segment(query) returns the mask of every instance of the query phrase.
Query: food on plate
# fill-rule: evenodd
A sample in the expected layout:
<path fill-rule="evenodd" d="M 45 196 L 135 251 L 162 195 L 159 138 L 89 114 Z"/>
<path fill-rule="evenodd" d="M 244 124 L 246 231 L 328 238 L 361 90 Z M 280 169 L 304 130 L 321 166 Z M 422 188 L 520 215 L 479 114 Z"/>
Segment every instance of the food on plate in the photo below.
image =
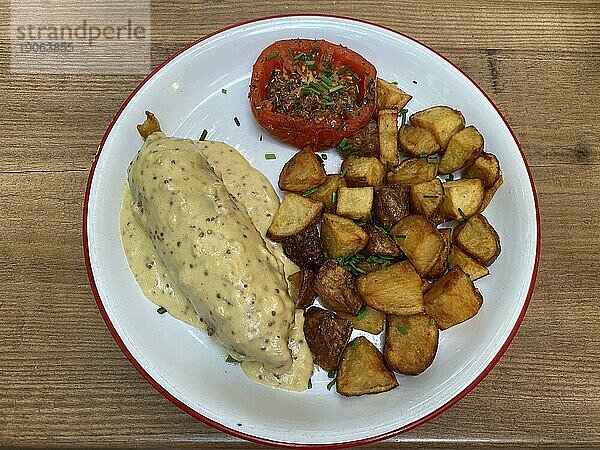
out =
<path fill-rule="evenodd" d="M 370 186 L 378 188 L 384 185 L 385 167 L 377 157 L 365 157 L 349 156 L 343 160 L 341 169 L 348 186 L 353 187 L 365 187 Z"/>
<path fill-rule="evenodd" d="M 450 269 L 456 265 L 460 266 L 461 268 L 469 277 L 473 281 L 483 277 L 489 274 L 487 267 L 481 264 L 465 252 L 459 247 L 453 244 L 451 247 L 448 259 L 448 267 Z"/>
<path fill-rule="evenodd" d="M 406 216 L 410 214 L 410 187 L 399 185 L 388 185 L 382 187 L 375 192 L 374 197 L 374 220 L 381 226 L 386 227 L 390 227 Z"/>
<path fill-rule="evenodd" d="M 386 333 L 383 354 L 386 362 L 390 368 L 399 373 L 407 375 L 417 375 L 423 372 L 434 360 L 438 346 L 439 331 L 434 319 L 423 313 L 407 316 L 387 315 Z"/>
<path fill-rule="evenodd" d="M 297 234 L 288 237 L 281 241 L 281 245 L 286 256 L 301 268 L 308 268 L 317 271 L 324 262 L 323 249 L 319 232 L 316 224 Z"/>
<path fill-rule="evenodd" d="M 429 181 L 410 186 L 410 197 L 411 209 L 413 214 L 425 216 L 433 223 L 438 223 L 442 221 L 441 214 L 441 209 L 444 198 L 444 190 L 442 182 L 439 178 L 435 178 Z"/>
<path fill-rule="evenodd" d="M 334 214 L 324 213 L 321 226 L 321 235 L 325 251 L 330 258 L 342 258 L 359 252 L 368 244 L 368 235 L 363 229 L 352 220 Z"/>
<path fill-rule="evenodd" d="M 429 271 L 424 278 L 431 279 L 436 279 L 442 276 L 447 271 L 448 267 L 448 257 L 450 250 L 452 229 L 448 228 L 442 228 L 438 230 L 444 241 L 444 247 L 437 260 L 433 267 Z"/>
<path fill-rule="evenodd" d="M 285 239 L 298 234 L 314 226 L 320 219 L 324 205 L 320 202 L 314 201 L 300 195 L 288 191 L 282 200 L 280 206 L 277 210 L 267 231 L 267 237 L 276 242 L 281 242 Z"/>
<path fill-rule="evenodd" d="M 379 146 L 380 153 L 379 158 L 382 164 L 388 168 L 397 165 L 399 160 L 398 147 L 398 109 L 384 109 L 378 111 Z"/>
<path fill-rule="evenodd" d="M 422 280 L 409 261 L 402 261 L 378 270 L 357 276 L 356 286 L 365 303 L 373 308 L 388 314 L 407 315 L 423 312 L 423 295 L 421 290 Z"/>
<path fill-rule="evenodd" d="M 302 334 L 303 315 L 301 310 L 296 310 L 288 292 L 285 270 L 293 273 L 295 266 L 284 255 L 279 245 L 265 240 L 266 230 L 278 207 L 278 197 L 267 179 L 230 146 L 217 142 L 202 142 L 168 137 L 159 130 L 146 136 L 145 143 L 129 167 L 120 220 L 122 241 L 129 264 L 143 293 L 174 316 L 207 331 L 232 357 L 241 362 L 242 371 L 257 382 L 290 390 L 305 390 L 313 370 L 312 357 Z"/>
<path fill-rule="evenodd" d="M 482 181 L 477 178 L 470 179 L 462 178 L 461 179 L 452 181 L 447 181 L 443 184 L 444 192 L 444 197 L 442 205 L 442 213 L 443 217 L 449 220 L 465 220 L 478 212 L 480 209 L 485 193 Z"/>
<path fill-rule="evenodd" d="M 418 112 L 410 116 L 410 121 L 412 125 L 428 130 L 432 133 L 438 144 L 442 149 L 446 149 L 449 141 L 452 136 L 464 128 L 465 124 L 465 119 L 461 112 L 453 109 L 447 106 L 436 106 Z"/>
<path fill-rule="evenodd" d="M 391 230 L 391 234 L 397 245 L 404 253 L 410 261 L 419 275 L 424 276 L 431 270 L 442 253 L 445 246 L 444 240 L 442 236 L 435 226 L 423 216 L 413 215 L 409 215 L 397 222 Z"/>
<path fill-rule="evenodd" d="M 503 176 L 501 170 L 497 179 L 495 183 L 491 187 L 486 189 L 484 195 L 479 211 L 480 213 L 484 211 L 487 207 L 498 189 L 502 186 L 503 182 Z"/>
<path fill-rule="evenodd" d="M 337 392 L 345 396 L 357 396 L 365 394 L 373 394 L 387 391 L 398 386 L 398 382 L 395 376 L 386 364 L 380 351 L 368 340 L 363 335 L 356 338 L 347 345 L 342 355 L 341 361 L 337 372 L 336 385 Z"/>
<path fill-rule="evenodd" d="M 389 184 L 394 184 L 407 185 L 409 186 L 433 180 L 437 176 L 438 170 L 438 159 L 433 157 L 428 157 L 426 158 L 412 158 L 403 160 L 397 167 L 393 167 L 391 171 L 387 173 L 386 177 Z"/>
<path fill-rule="evenodd" d="M 339 265 L 330 260 L 325 263 L 318 272 L 315 283 L 314 288 L 326 307 L 337 312 L 343 312 L 355 316 L 359 313 L 364 304 L 362 299 L 358 292 L 351 273 Z"/>
<path fill-rule="evenodd" d="M 494 154 L 484 152 L 478 155 L 471 165 L 464 170 L 462 176 L 464 178 L 478 178 L 482 180 L 485 189 L 489 189 L 494 185 L 500 176 L 499 162 Z"/>
<path fill-rule="evenodd" d="M 340 187 L 338 191 L 336 209 L 336 214 L 340 216 L 345 217 L 357 221 L 365 222 L 371 220 L 371 215 L 373 200 L 373 187 L 370 186 L 366 187 L 358 187 L 354 188 L 348 187 Z"/>
<path fill-rule="evenodd" d="M 326 174 L 321 162 L 313 151 L 309 148 L 305 148 L 293 156 L 290 160 L 286 162 L 280 174 L 278 184 L 279 188 L 283 190 L 301 193 L 308 191 L 308 190 L 321 185 L 326 182 Z"/>
<path fill-rule="evenodd" d="M 398 111 L 404 108 L 408 102 L 412 99 L 412 96 L 401 89 L 395 84 L 377 77 L 376 83 L 377 99 L 377 107 L 378 111 L 384 110 L 395 109 Z"/>
<path fill-rule="evenodd" d="M 439 328 L 443 330 L 460 323 L 476 315 L 480 308 L 483 302 L 483 298 L 466 273 L 459 266 L 455 266 L 446 273 L 446 274 L 436 281 L 424 295 L 425 310 L 429 316 L 433 317 Z"/>
<path fill-rule="evenodd" d="M 291 39 L 277 41 L 265 48 L 260 54 L 253 67 L 249 96 L 251 109 L 256 121 L 274 137 L 287 144 L 297 148 L 311 147 L 315 151 L 328 149 L 335 146 L 344 138 L 352 135 L 369 121 L 376 106 L 376 68 L 359 54 L 345 47 L 322 40 Z"/>
<path fill-rule="evenodd" d="M 398 133 L 398 143 L 400 151 L 412 157 L 427 157 L 440 151 L 440 146 L 432 133 L 428 129 L 417 127 L 407 123 L 401 127 Z"/>
<path fill-rule="evenodd" d="M 370 119 L 365 126 L 361 128 L 343 142 L 343 140 L 338 144 L 337 149 L 343 157 L 352 155 L 357 156 L 373 156 L 377 157 L 379 154 L 379 139 L 377 121 L 374 119 Z"/>
<path fill-rule="evenodd" d="M 369 239 L 366 246 L 363 248 L 362 253 L 366 256 L 400 257 L 400 250 L 393 240 L 387 233 L 385 229 L 382 230 L 381 227 L 376 227 L 370 224 L 367 224 L 362 227 L 367 234 Z"/>
<path fill-rule="evenodd" d="M 348 342 L 353 329 L 352 324 L 347 320 L 339 316 L 334 312 L 313 306 L 308 309 L 305 313 L 304 332 L 305 337 L 313 356 L 314 363 L 318 365 L 328 372 L 336 370 L 338 366 L 343 350 Z"/>
<path fill-rule="evenodd" d="M 385 313 L 375 309 L 365 304 L 356 316 L 351 315 L 343 312 L 338 312 L 339 315 L 352 323 L 354 329 L 361 330 L 377 335 L 383 331 L 385 323 Z"/>
<path fill-rule="evenodd" d="M 473 162 L 483 150 L 484 146 L 484 142 L 483 138 L 477 129 L 473 126 L 468 126 L 450 137 L 447 147 L 440 160 L 438 170 L 440 174 L 449 174 L 465 167 Z"/>
<path fill-rule="evenodd" d="M 290 289 L 290 294 L 295 303 L 295 308 L 305 309 L 313 304 L 316 299 L 317 295 L 314 289 L 314 283 L 316 275 L 314 272 L 308 269 L 303 269 L 288 276 L 288 280 L 291 284 Z"/>
<path fill-rule="evenodd" d="M 476 214 L 460 224 L 455 228 L 454 237 L 456 245 L 474 258 L 480 263 L 486 266 L 491 265 L 500 253 L 501 250 L 499 237 L 497 233 L 482 214 Z"/>
<path fill-rule="evenodd" d="M 312 200 L 319 201 L 324 204 L 325 211 L 334 213 L 336 205 L 338 189 L 343 186 L 346 186 L 346 178 L 338 174 L 328 174 L 324 183 L 312 190 L 307 192 L 306 196 Z"/>

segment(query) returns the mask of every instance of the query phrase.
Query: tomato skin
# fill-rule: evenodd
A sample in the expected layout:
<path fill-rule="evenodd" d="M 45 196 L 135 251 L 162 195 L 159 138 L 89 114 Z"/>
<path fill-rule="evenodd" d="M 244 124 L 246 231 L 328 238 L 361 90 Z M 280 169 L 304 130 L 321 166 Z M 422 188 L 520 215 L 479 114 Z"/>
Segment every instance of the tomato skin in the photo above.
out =
<path fill-rule="evenodd" d="M 376 105 L 376 95 L 375 90 L 376 70 L 373 65 L 357 53 L 345 47 L 322 40 L 293 39 L 274 42 L 262 51 L 253 67 L 249 98 L 252 112 L 257 122 L 273 136 L 284 143 L 297 148 L 309 147 L 315 151 L 322 151 L 336 146 L 343 138 L 351 135 L 364 126 L 372 115 Z M 270 102 L 265 102 L 268 98 L 266 89 L 273 70 L 277 68 L 287 70 L 292 70 L 290 51 L 294 54 L 301 52 L 311 52 L 317 46 L 320 54 L 327 52 L 330 61 L 337 67 L 346 65 L 361 78 L 357 82 L 362 105 L 342 121 L 328 120 L 318 121 L 296 116 L 291 116 L 276 112 Z"/>

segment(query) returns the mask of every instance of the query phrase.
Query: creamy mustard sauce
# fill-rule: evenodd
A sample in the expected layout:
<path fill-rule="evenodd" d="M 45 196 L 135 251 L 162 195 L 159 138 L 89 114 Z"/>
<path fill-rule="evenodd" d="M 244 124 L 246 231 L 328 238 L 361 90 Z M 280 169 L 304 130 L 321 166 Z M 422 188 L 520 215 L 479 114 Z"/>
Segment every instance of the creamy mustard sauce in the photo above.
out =
<path fill-rule="evenodd" d="M 194 326 L 205 329 L 222 344 L 233 357 L 242 361 L 242 367 L 247 376 L 263 384 L 291 390 L 305 390 L 313 368 L 311 355 L 302 332 L 303 317 L 301 311 L 294 315 L 293 303 L 288 293 L 285 272 L 290 273 L 298 269 L 284 255 L 279 245 L 263 239 L 279 201 L 277 195 L 264 175 L 250 166 L 240 154 L 226 144 L 167 138 L 161 133 L 154 133 L 148 139 L 130 166 L 128 184 L 125 188 L 120 221 L 122 240 L 129 264 L 144 294 L 155 303 L 166 308 L 171 315 Z"/>

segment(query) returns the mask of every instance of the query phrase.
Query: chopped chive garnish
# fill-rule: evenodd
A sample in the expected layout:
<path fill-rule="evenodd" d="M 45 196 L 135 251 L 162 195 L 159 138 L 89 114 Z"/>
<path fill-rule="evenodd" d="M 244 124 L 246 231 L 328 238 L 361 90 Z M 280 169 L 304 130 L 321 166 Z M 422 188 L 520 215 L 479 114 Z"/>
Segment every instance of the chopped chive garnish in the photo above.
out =
<path fill-rule="evenodd" d="M 327 86 L 328 88 L 332 86 L 332 80 L 327 77 L 328 76 L 322 75 L 320 78 L 321 82 Z"/>
<path fill-rule="evenodd" d="M 306 87 L 302 87 L 300 90 L 301 94 L 305 95 L 309 95 L 313 93 L 313 92 L 310 88 Z"/>
<path fill-rule="evenodd" d="M 428 156 L 426 152 L 421 152 L 419 155 L 419 157 L 423 158 Z"/>
<path fill-rule="evenodd" d="M 395 237 L 400 238 L 405 238 L 408 236 L 405 234 L 396 234 Z"/>
<path fill-rule="evenodd" d="M 408 111 L 407 109 L 403 109 L 399 111 L 399 113 L 401 116 L 401 126 L 404 126 L 407 122 L 407 115 Z"/>
<path fill-rule="evenodd" d="M 208 134 L 208 131 L 205 129 L 204 129 L 201 134 L 199 138 L 199 141 L 204 141 L 206 138 Z"/>
<path fill-rule="evenodd" d="M 225 361 L 226 363 L 231 364 L 238 364 L 241 362 L 237 360 L 230 355 L 228 355 Z"/>
<path fill-rule="evenodd" d="M 452 254 L 449 253 L 447 256 L 447 263 L 449 267 L 451 267 L 453 263 Z"/>
<path fill-rule="evenodd" d="M 373 228 L 374 228 L 381 233 L 387 235 L 389 234 L 389 231 L 385 229 L 386 228 L 380 226 L 376 224 L 372 224 Z"/>
<path fill-rule="evenodd" d="M 333 205 L 336 205 L 337 199 L 337 192 L 333 191 L 335 192 L 332 192 L 331 200 Z"/>
<path fill-rule="evenodd" d="M 358 344 L 358 338 L 355 338 L 351 343 L 351 347 L 353 350 L 357 348 Z"/>
<path fill-rule="evenodd" d="M 277 51 L 268 56 L 266 58 L 267 61 L 271 60 L 279 56 L 279 51 Z"/>
<path fill-rule="evenodd" d="M 323 160 L 327 160 L 327 154 L 324 153 L 320 155 L 322 159 Z"/>
<path fill-rule="evenodd" d="M 366 307 L 367 306 L 363 306 L 363 307 L 359 312 L 356 319 L 361 320 L 367 315 L 368 311 Z"/>
<path fill-rule="evenodd" d="M 273 160 L 276 159 L 276 155 L 272 153 L 267 153 L 264 155 L 265 159 L 269 160 Z"/>
<path fill-rule="evenodd" d="M 311 389 L 312 389 L 312 383 L 311 378 L 309 378 L 308 383 L 308 387 L 306 388 Z"/>
<path fill-rule="evenodd" d="M 323 86 L 314 82 L 309 82 L 308 86 L 313 89 L 319 91 L 317 92 L 323 93 L 327 92 L 327 88 L 326 88 Z"/>
<path fill-rule="evenodd" d="M 408 334 L 408 332 L 406 328 L 401 324 L 400 323 L 396 323 L 395 326 L 398 331 L 400 331 L 401 334 L 406 335 Z"/>
<path fill-rule="evenodd" d="M 234 117 L 234 121 L 236 125 L 237 126 L 239 127 L 241 125 L 239 119 L 236 117 Z"/>
<path fill-rule="evenodd" d="M 344 65 L 341 69 L 340 68 L 337 72 L 338 75 L 342 75 L 348 72 L 349 69 L 348 66 Z"/>
<path fill-rule="evenodd" d="M 433 318 L 431 318 L 429 324 L 429 325 L 433 327 L 435 324 L 435 319 Z"/>
<path fill-rule="evenodd" d="M 396 85 L 397 87 L 398 83 L 397 81 L 394 81 L 389 84 Z"/>
<path fill-rule="evenodd" d="M 307 65 L 315 65 L 315 61 L 313 60 L 306 60 L 305 63 Z"/>
<path fill-rule="evenodd" d="M 319 188 L 318 187 L 315 187 L 311 188 L 302 193 L 302 196 L 307 197 L 305 196 L 309 196 L 317 192 Z"/>
<path fill-rule="evenodd" d="M 335 378 L 327 384 L 327 390 L 330 391 L 333 386 L 334 386 L 336 382 L 336 378 Z"/>
<path fill-rule="evenodd" d="M 356 289 L 356 285 L 353 283 L 351 283 L 346 286 L 351 289 Z"/>
<path fill-rule="evenodd" d="M 167 312 L 167 309 L 161 306 L 161 307 L 158 308 L 157 311 L 158 314 L 163 314 Z"/>
<path fill-rule="evenodd" d="M 425 195 L 422 197 L 426 198 L 431 199 L 439 198 L 439 196 L 437 195 Z"/>
<path fill-rule="evenodd" d="M 259 141 L 262 141 L 263 139 L 263 135 L 261 134 L 259 138 Z"/>
<path fill-rule="evenodd" d="M 337 371 L 333 370 L 329 372 L 328 372 L 327 376 L 329 377 L 327 378 L 335 378 L 336 374 L 336 372 Z"/>
<path fill-rule="evenodd" d="M 332 93 L 345 89 L 343 85 L 338 85 L 334 87 L 329 89 L 329 92 Z"/>
<path fill-rule="evenodd" d="M 328 101 L 324 103 L 323 104 L 323 105 L 328 106 L 335 106 L 335 102 L 333 101 Z"/>
<path fill-rule="evenodd" d="M 458 208 L 458 211 L 464 221 L 466 221 L 468 218 L 467 217 L 461 208 Z"/>
<path fill-rule="evenodd" d="M 453 181 L 454 179 L 454 178 L 453 174 L 449 174 L 448 179 L 447 177 L 446 181 Z"/>
<path fill-rule="evenodd" d="M 222 87 L 221 91 L 223 94 L 227 94 L 227 89 L 223 88 Z"/>
<path fill-rule="evenodd" d="M 340 176 L 341 178 L 345 177 L 347 170 L 348 169 L 344 169 L 340 174 Z"/>
<path fill-rule="evenodd" d="M 432 164 L 437 164 L 439 161 L 440 160 L 436 157 L 428 157 L 427 159 L 427 163 Z"/>

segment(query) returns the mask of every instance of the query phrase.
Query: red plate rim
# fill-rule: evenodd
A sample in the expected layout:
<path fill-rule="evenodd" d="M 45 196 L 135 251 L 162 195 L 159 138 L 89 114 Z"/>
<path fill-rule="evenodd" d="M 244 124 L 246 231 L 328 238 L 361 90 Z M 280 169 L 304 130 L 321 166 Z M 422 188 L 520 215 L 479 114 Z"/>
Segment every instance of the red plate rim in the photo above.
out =
<path fill-rule="evenodd" d="M 256 443 L 281 447 L 310 448 L 342 448 L 375 443 L 401 434 L 417 427 L 436 417 L 464 398 L 491 370 L 504 354 L 515 336 L 524 317 L 532 296 L 538 271 L 541 239 L 541 229 L 538 199 L 532 175 L 521 146 L 507 121 L 490 98 L 477 83 L 451 61 L 427 45 L 403 33 L 384 26 L 360 19 L 335 15 L 321 14 L 282 14 L 253 19 L 229 26 L 206 35 L 181 49 L 159 65 L 135 88 L 118 110 L 103 136 L 90 169 L 86 188 L 83 212 L 83 247 L 88 278 L 98 308 L 112 336 L 129 361 L 148 382 L 163 396 L 191 416 L 227 434 Z M 90 260 L 87 231 L 89 195 L 98 157 L 102 151 L 106 140 L 116 122 L 125 108 L 137 92 L 165 65 L 188 49 L 210 37 L 233 28 L 257 22 L 287 17 L 323 17 L 347 20 L 381 28 L 402 36 L 424 47 L 446 61 L 470 81 L 484 96 L 494 108 L 511 134 L 518 148 L 527 171 L 534 199 L 536 218 L 536 249 L 535 260 L 530 283 L 525 302 L 514 326 L 503 345 L 492 360 L 479 376 L 454 397 L 431 413 L 398 429 L 375 436 L 358 440 L 339 443 L 323 444 L 301 444 L 277 441 L 250 435 L 223 425 L 210 419 L 195 411 L 171 394 L 149 375 L 129 351 L 115 329 L 102 303 L 95 281 Z"/>

